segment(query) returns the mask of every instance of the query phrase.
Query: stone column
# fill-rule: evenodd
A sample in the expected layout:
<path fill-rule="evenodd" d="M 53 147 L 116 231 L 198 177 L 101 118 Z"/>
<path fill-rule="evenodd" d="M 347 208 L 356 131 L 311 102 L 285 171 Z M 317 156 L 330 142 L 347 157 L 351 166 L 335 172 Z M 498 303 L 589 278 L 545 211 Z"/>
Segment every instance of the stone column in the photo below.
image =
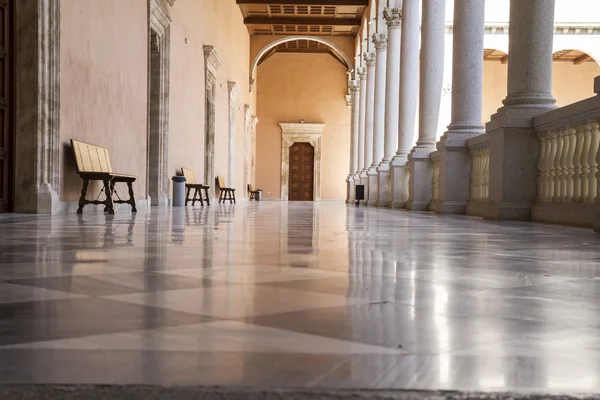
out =
<path fill-rule="evenodd" d="M 358 134 L 359 132 L 358 141 L 358 167 L 355 176 L 355 185 L 365 184 L 360 177 L 365 165 L 365 133 L 366 101 L 367 83 L 366 68 L 361 68 L 357 70 L 359 78 L 359 119 Z"/>
<path fill-rule="evenodd" d="M 365 135 L 364 158 L 364 166 L 360 176 L 361 178 L 361 182 L 365 187 L 365 200 L 364 204 L 367 204 L 369 199 L 369 184 L 368 169 L 372 163 L 373 151 L 373 131 L 374 111 L 375 77 L 376 56 L 375 53 L 369 53 L 364 56 L 367 68 L 366 77 L 367 75 L 366 94 L 365 123 Z"/>
<path fill-rule="evenodd" d="M 533 130 L 533 117 L 555 108 L 555 99 L 551 96 L 552 74 L 552 59 L 554 31 L 554 0 L 535 0 L 521 1 L 511 0 L 510 5 L 508 87 L 508 93 L 503 106 L 487 125 L 486 129 L 490 136 L 490 202 L 486 208 L 484 216 L 488 218 L 510 220 L 530 220 L 531 210 L 537 194 L 537 165 L 539 150 L 538 140 Z"/>
<path fill-rule="evenodd" d="M 400 95 L 399 118 L 398 149 L 391 162 L 392 208 L 405 208 L 408 200 L 408 174 L 407 161 L 413 144 L 415 128 L 418 92 L 419 41 L 419 10 L 420 0 L 404 0 L 402 11 L 401 67 L 400 78 Z"/>
<path fill-rule="evenodd" d="M 346 202 L 351 203 L 355 197 L 355 185 L 354 176 L 358 168 L 358 134 L 359 112 L 358 95 L 359 97 L 358 85 L 354 80 L 349 81 L 351 97 L 351 101 L 350 105 L 351 109 L 350 155 L 349 174 L 347 178 L 347 197 Z"/>
<path fill-rule="evenodd" d="M 388 207 L 392 201 L 391 188 L 390 164 L 397 148 L 398 133 L 400 84 L 401 40 L 401 10 L 398 8 L 385 8 L 384 15 L 388 29 L 386 80 L 384 142 L 384 155 L 377 168 L 378 174 L 378 186 L 379 190 L 377 206 L 382 207 Z"/>
<path fill-rule="evenodd" d="M 484 23 L 485 0 L 455 0 L 454 7 L 453 62 L 452 93 L 452 112 L 451 121 L 448 130 L 437 144 L 440 155 L 439 186 L 439 199 L 433 202 L 433 210 L 440 213 L 464 214 L 466 210 L 466 205 L 470 195 L 470 174 L 471 164 L 470 155 L 466 144 L 468 139 L 484 133 L 484 127 L 482 121 L 483 59 Z"/>
<path fill-rule="evenodd" d="M 422 211 L 430 209 L 432 197 L 432 188 L 433 166 L 430 160 L 430 155 L 435 149 L 436 137 L 438 125 L 444 76 L 445 46 L 445 0 L 423 0 L 422 15 L 423 15 L 421 37 L 420 77 L 419 138 L 409 157 L 410 172 L 408 209 Z"/>
<path fill-rule="evenodd" d="M 356 164 L 355 162 L 355 167 L 352 172 L 352 177 L 354 181 L 354 188 L 358 184 L 360 184 L 359 172 L 361 168 L 360 161 L 362 157 L 360 151 L 361 147 L 361 126 L 360 122 L 361 116 L 362 99 L 361 92 L 361 77 L 359 73 L 359 68 L 357 67 L 355 74 L 354 89 L 353 106 L 352 115 L 353 133 L 356 139 L 354 149 Z"/>
<path fill-rule="evenodd" d="M 241 91 L 235 82 L 228 81 L 229 101 L 229 129 L 228 152 L 228 179 L 227 186 L 234 188 L 235 186 L 235 139 L 236 115 L 236 107 L 237 109 L 236 100 L 241 93 Z"/>
<path fill-rule="evenodd" d="M 369 196 L 368 205 L 373 206 L 378 205 L 379 185 L 377 166 L 383 158 L 384 146 L 385 103 L 386 87 L 387 46 L 387 35 L 384 33 L 373 34 L 373 39 L 376 49 L 376 70 L 375 74 L 374 105 L 373 140 L 373 158 L 372 163 L 368 171 L 369 187 Z"/>

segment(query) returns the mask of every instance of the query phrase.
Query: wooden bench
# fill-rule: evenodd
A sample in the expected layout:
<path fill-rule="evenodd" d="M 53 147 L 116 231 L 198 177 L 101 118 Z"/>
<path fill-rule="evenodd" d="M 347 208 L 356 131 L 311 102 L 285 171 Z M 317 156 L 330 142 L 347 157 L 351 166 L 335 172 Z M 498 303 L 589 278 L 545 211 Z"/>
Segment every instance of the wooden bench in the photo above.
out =
<path fill-rule="evenodd" d="M 83 181 L 83 185 L 79 202 L 78 214 L 82 214 L 84 206 L 90 204 L 105 205 L 104 211 L 114 215 L 114 204 L 130 204 L 133 212 L 137 212 L 133 188 L 132 183 L 137 180 L 137 176 L 124 174 L 118 174 L 113 172 L 108 151 L 106 148 L 71 139 L 72 146 L 75 156 L 78 173 Z M 102 181 L 106 199 L 102 201 L 97 200 L 87 200 L 86 197 L 88 186 L 90 181 Z M 115 183 L 127 183 L 129 194 L 129 200 L 121 200 L 115 189 Z M 117 195 L 117 200 L 113 200 L 113 194 Z"/>
<path fill-rule="evenodd" d="M 259 192 L 261 192 L 261 189 L 255 190 L 252 184 L 248 184 L 249 200 L 255 200 L 255 201 L 259 200 Z"/>
<path fill-rule="evenodd" d="M 233 188 L 226 187 L 223 176 L 219 176 L 216 178 L 216 182 L 220 190 L 220 192 L 219 203 L 223 202 L 224 203 L 228 200 L 232 203 L 236 203 L 235 194 L 235 189 Z"/>
<path fill-rule="evenodd" d="M 196 183 L 195 175 L 192 169 L 182 168 L 182 173 L 186 180 L 185 187 L 186 185 L 186 196 L 185 205 L 187 206 L 191 200 L 193 206 L 197 200 L 203 206 L 205 200 L 209 206 L 210 204 L 210 199 L 208 191 L 211 187 L 202 184 Z M 194 191 L 193 196 L 194 197 L 190 198 L 190 194 L 193 189 Z M 203 199 L 202 192 L 204 190 L 204 197 Z"/>

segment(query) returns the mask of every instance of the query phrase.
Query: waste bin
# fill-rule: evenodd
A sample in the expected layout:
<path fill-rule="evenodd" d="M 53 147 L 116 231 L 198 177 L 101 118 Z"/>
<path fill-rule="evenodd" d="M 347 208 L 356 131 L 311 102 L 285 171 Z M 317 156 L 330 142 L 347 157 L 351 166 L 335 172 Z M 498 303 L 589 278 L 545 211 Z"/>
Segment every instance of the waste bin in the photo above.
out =
<path fill-rule="evenodd" d="M 262 191 L 260 188 L 257 192 L 256 196 L 256 200 L 259 201 L 263 200 L 262 199 Z"/>
<path fill-rule="evenodd" d="M 365 197 L 365 186 L 363 185 L 356 185 L 355 188 L 355 197 L 356 205 L 358 206 L 360 201 L 364 201 Z"/>
<path fill-rule="evenodd" d="M 185 206 L 185 186 L 186 178 L 183 176 L 172 176 L 173 184 L 173 198 L 172 203 L 173 207 L 181 207 Z"/>

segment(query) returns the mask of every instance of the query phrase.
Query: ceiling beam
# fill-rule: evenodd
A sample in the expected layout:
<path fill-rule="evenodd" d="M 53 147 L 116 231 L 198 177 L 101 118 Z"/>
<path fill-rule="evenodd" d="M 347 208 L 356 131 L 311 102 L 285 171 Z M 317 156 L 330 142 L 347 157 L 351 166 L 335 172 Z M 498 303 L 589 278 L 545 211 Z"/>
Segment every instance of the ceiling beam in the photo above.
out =
<path fill-rule="evenodd" d="M 236 0 L 238 5 L 306 5 L 329 6 L 359 6 L 368 7 L 369 3 L 369 0 Z"/>
<path fill-rule="evenodd" d="M 585 53 L 584 53 L 573 61 L 575 65 L 579 65 L 591 59 L 591 56 Z"/>
<path fill-rule="evenodd" d="M 279 17 L 275 18 L 261 17 L 248 17 L 243 20 L 246 25 L 254 25 L 258 24 L 265 25 L 320 25 L 343 26 L 361 26 L 361 19 L 328 18 L 310 17 Z"/>
<path fill-rule="evenodd" d="M 507 64 L 508 62 L 509 57 L 508 55 L 504 55 L 506 56 L 502 57 L 501 62 L 503 64 Z"/>

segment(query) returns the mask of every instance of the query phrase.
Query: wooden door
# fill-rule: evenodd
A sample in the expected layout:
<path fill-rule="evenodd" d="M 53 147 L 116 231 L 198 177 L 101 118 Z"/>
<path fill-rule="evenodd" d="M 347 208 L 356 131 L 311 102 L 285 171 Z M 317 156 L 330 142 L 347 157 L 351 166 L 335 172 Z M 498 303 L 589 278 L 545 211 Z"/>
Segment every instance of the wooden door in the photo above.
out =
<path fill-rule="evenodd" d="M 314 149 L 310 143 L 295 143 L 290 147 L 289 184 L 289 195 L 288 197 L 290 201 L 313 201 L 314 173 Z"/>
<path fill-rule="evenodd" d="M 12 80 L 13 78 L 12 70 L 13 54 L 13 0 L 0 0 L 0 212 L 4 212 L 8 210 L 12 207 L 12 195 L 13 154 L 14 150 L 12 117 L 12 113 L 14 109 L 12 105 L 14 97 Z"/>

